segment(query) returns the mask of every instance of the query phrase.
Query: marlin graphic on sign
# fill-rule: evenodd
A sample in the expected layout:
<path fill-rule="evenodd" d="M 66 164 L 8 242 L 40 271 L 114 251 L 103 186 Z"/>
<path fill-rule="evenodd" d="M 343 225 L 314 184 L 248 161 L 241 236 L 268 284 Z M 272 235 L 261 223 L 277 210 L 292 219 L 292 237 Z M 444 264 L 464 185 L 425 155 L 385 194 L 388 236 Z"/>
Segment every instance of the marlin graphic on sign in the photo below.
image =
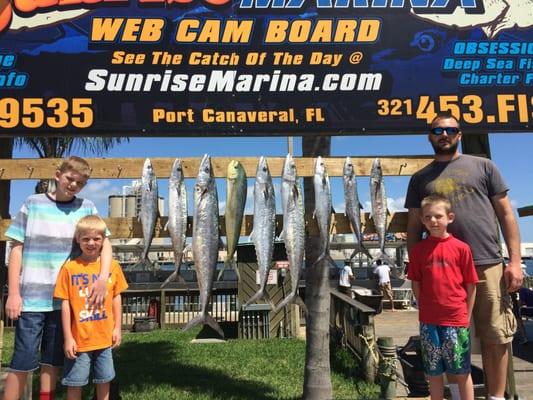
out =
<path fill-rule="evenodd" d="M 489 39 L 494 38 L 501 31 L 514 28 L 527 28 L 533 26 L 533 0 L 485 0 L 483 4 L 485 11 L 483 14 L 468 14 L 464 8 L 458 7 L 452 13 L 440 14 L 417 14 L 415 9 L 411 9 L 411 13 L 415 14 L 419 18 L 433 22 L 444 26 L 461 28 L 467 28 L 480 27 Z"/>

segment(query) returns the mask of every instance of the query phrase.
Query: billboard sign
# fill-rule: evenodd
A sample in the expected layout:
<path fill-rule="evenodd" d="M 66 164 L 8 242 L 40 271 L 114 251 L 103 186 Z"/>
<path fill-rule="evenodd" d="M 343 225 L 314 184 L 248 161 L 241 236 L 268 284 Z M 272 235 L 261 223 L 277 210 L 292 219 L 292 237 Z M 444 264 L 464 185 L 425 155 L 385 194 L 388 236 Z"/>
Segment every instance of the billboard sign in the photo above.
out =
<path fill-rule="evenodd" d="M 49 135 L 180 136 L 215 135 L 392 134 L 425 132 L 436 112 L 449 111 L 458 117 L 468 132 L 530 131 L 533 114 L 533 0 L 289 0 L 0 0 L 0 135 Z"/>

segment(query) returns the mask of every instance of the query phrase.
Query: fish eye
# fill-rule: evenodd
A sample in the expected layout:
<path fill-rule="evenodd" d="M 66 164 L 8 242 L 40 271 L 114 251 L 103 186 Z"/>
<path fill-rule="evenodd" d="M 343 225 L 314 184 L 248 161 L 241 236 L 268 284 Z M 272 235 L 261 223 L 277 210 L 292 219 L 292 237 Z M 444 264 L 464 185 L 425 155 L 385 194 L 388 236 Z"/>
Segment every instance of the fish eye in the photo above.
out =
<path fill-rule="evenodd" d="M 204 171 L 207 172 L 209 172 L 209 167 L 205 167 Z"/>
<path fill-rule="evenodd" d="M 264 167 L 261 169 L 265 172 L 267 172 L 267 168 L 265 167 Z"/>

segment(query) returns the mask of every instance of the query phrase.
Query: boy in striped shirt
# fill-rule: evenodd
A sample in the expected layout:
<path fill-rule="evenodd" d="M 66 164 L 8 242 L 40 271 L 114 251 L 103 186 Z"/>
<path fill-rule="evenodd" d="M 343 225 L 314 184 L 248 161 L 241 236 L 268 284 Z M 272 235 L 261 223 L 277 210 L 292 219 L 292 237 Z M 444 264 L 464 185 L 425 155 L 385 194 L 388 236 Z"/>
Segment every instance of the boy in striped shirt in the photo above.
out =
<path fill-rule="evenodd" d="M 71 156 L 63 162 L 54 175 L 57 187 L 54 192 L 32 195 L 27 198 L 5 234 L 13 242 L 9 258 L 8 281 L 8 297 L 6 303 L 6 315 L 13 320 L 17 320 L 14 352 L 5 384 L 4 400 L 20 399 L 28 373 L 39 368 L 39 347 L 41 351 L 40 400 L 53 399 L 59 369 L 63 364 L 63 335 L 61 323 L 61 303 L 53 299 L 54 288 L 60 268 L 66 261 L 79 256 L 79 248 L 74 240 L 75 227 L 79 219 L 87 215 L 97 214 L 97 210 L 91 201 L 75 197 L 86 184 L 91 171 L 87 162 L 79 157 Z M 103 244 L 101 257 L 102 267 L 99 277 L 92 288 L 91 303 L 98 305 L 102 303 L 106 290 L 106 284 L 110 269 L 112 254 L 110 241 L 105 237 Z"/>

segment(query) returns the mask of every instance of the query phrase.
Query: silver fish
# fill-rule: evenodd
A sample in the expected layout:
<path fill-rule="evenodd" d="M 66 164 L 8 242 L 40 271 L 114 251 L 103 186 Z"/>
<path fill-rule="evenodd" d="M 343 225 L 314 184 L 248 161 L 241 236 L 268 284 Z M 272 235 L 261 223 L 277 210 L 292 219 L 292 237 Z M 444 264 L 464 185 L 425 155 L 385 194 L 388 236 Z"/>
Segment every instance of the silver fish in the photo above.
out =
<path fill-rule="evenodd" d="M 183 281 L 179 274 L 184 251 L 186 243 L 187 219 L 187 195 L 182 163 L 181 159 L 176 159 L 173 164 L 169 180 L 169 200 L 168 221 L 165 228 L 168 230 L 171 239 L 174 256 L 175 270 L 165 281 L 160 287 L 166 286 L 169 282 L 174 281 L 179 279 Z"/>
<path fill-rule="evenodd" d="M 224 334 L 218 323 L 207 311 L 211 296 L 218 257 L 219 245 L 218 204 L 218 198 L 215 180 L 210 158 L 206 153 L 201 162 L 194 190 L 194 204 L 192 250 L 200 295 L 201 313 L 196 317 L 187 323 L 183 330 L 187 330 L 199 324 L 207 324 L 212 328 L 223 338 Z"/>
<path fill-rule="evenodd" d="M 245 305 L 246 306 L 254 302 L 263 297 L 270 305 L 273 310 L 274 306 L 266 290 L 267 281 L 272 261 L 274 247 L 276 215 L 275 198 L 274 188 L 267 161 L 264 157 L 260 157 L 256 172 L 256 178 L 254 186 L 254 215 L 253 230 L 250 236 L 254 244 L 256 253 L 260 280 L 259 289 L 248 301 Z"/>
<path fill-rule="evenodd" d="M 234 259 L 234 256 L 239 240 L 247 194 L 247 179 L 245 171 L 241 163 L 235 160 L 231 160 L 227 169 L 227 191 L 225 217 L 225 223 L 227 246 L 227 253 L 224 264 L 224 268 L 219 272 L 218 279 L 222 276 L 223 272 L 227 266 L 233 267 L 237 271 Z"/>
<path fill-rule="evenodd" d="M 379 245 L 379 253 L 373 258 L 372 263 L 380 259 L 384 260 L 392 266 L 396 267 L 395 263 L 385 252 L 385 244 L 387 225 L 387 216 L 388 212 L 387 207 L 387 201 L 380 160 L 376 158 L 373 162 L 370 175 L 370 191 L 371 203 L 372 217 L 378 237 Z"/>
<path fill-rule="evenodd" d="M 315 171 L 313 179 L 315 202 L 315 206 L 314 217 L 316 218 L 319 230 L 320 242 L 319 256 L 315 262 L 316 265 L 323 260 L 328 258 L 333 264 L 333 261 L 329 255 L 330 247 L 330 232 L 332 205 L 331 190 L 329 178 L 324 161 L 319 155 L 315 161 Z"/>
<path fill-rule="evenodd" d="M 144 243 L 143 250 L 140 263 L 151 264 L 148 258 L 148 254 L 154 235 L 157 218 L 159 214 L 158 207 L 158 189 L 157 180 L 150 159 L 148 158 L 144 161 L 141 184 L 141 206 L 139 218 L 142 224 Z"/>
<path fill-rule="evenodd" d="M 362 226 L 361 219 L 361 211 L 363 207 L 360 203 L 357 190 L 357 182 L 355 172 L 355 168 L 350 157 L 347 156 L 343 167 L 343 180 L 345 204 L 345 213 L 349 220 L 357 242 L 353 253 L 351 254 L 350 259 L 353 259 L 360 251 L 372 258 L 363 244 Z"/>
<path fill-rule="evenodd" d="M 276 306 L 274 313 L 276 313 L 288 304 L 294 302 L 301 306 L 306 313 L 307 309 L 303 301 L 298 294 L 298 286 L 303 266 L 304 254 L 305 226 L 304 207 L 301 189 L 298 180 L 295 162 L 290 154 L 288 154 L 283 167 L 281 192 L 283 207 L 283 238 L 289 263 L 291 282 L 291 292 L 281 303 Z"/>

